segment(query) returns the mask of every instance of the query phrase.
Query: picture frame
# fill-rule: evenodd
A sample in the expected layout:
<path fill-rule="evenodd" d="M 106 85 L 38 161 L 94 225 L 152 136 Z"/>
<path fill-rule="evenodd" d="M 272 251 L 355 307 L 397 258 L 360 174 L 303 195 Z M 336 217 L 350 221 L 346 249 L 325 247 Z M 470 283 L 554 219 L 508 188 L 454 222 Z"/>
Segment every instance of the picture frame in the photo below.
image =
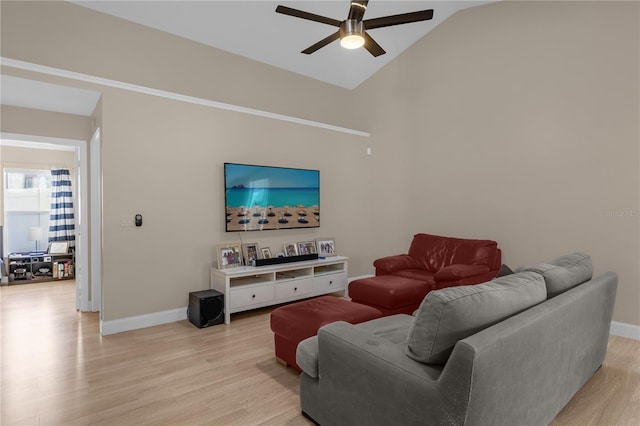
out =
<path fill-rule="evenodd" d="M 272 255 L 269 247 L 266 247 L 261 249 L 262 259 L 271 259 Z"/>
<path fill-rule="evenodd" d="M 217 245 L 217 251 L 218 269 L 225 269 L 234 267 L 238 267 L 242 265 L 242 260 L 241 243 L 226 243 Z"/>
<path fill-rule="evenodd" d="M 242 245 L 242 252 L 245 265 L 250 266 L 255 266 L 255 260 L 258 259 L 258 243 L 246 243 Z"/>
<path fill-rule="evenodd" d="M 301 242 L 297 242 L 298 255 L 303 255 L 316 254 L 317 252 L 317 246 L 315 241 L 305 241 Z"/>
<path fill-rule="evenodd" d="M 316 243 L 319 257 L 327 257 L 336 256 L 337 252 L 334 238 L 323 238 L 319 239 L 316 239 Z"/>
<path fill-rule="evenodd" d="M 285 242 L 283 251 L 284 251 L 286 257 L 290 257 L 299 255 L 298 254 L 298 249 L 296 244 L 294 243 L 286 243 Z"/>
<path fill-rule="evenodd" d="M 69 245 L 69 241 L 59 241 L 57 242 L 53 242 L 49 243 L 48 252 L 48 254 L 66 254 L 68 253 Z"/>

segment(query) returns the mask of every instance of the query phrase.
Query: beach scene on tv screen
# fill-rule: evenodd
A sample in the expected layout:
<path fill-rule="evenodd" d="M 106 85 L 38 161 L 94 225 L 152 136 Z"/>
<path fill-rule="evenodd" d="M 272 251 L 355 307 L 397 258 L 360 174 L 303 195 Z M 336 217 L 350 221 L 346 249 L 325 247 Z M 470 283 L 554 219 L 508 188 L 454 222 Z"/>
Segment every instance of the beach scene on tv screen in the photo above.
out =
<path fill-rule="evenodd" d="M 318 227 L 320 223 L 319 195 L 319 170 L 311 170 L 236 164 L 226 163 L 225 168 L 225 189 L 226 231 L 243 231 Z"/>

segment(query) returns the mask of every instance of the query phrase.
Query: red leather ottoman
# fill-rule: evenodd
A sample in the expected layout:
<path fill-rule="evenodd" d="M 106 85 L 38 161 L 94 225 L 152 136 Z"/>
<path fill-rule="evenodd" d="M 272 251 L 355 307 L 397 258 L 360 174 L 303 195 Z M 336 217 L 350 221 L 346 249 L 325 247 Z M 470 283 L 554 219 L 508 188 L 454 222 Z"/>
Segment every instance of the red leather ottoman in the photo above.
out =
<path fill-rule="evenodd" d="M 301 371 L 296 362 L 296 349 L 299 342 L 309 337 L 316 335 L 319 328 L 327 324 L 337 321 L 344 321 L 354 324 L 381 317 L 381 313 L 378 309 L 349 301 L 335 296 L 323 296 L 280 307 L 273 310 L 270 317 L 271 330 L 274 332 L 275 354 L 277 361 Z"/>
<path fill-rule="evenodd" d="M 379 309 L 385 316 L 403 313 L 411 315 L 420 305 L 422 301 L 432 289 L 432 285 L 427 282 L 393 275 L 381 275 L 352 281 L 349 285 L 348 293 L 352 301 Z"/>

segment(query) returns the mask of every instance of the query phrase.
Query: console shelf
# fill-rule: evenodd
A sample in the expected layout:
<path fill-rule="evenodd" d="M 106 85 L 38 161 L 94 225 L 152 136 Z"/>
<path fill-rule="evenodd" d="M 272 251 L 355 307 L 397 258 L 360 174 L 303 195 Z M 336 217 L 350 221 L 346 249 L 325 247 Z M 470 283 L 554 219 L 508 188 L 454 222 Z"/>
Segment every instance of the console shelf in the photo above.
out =
<path fill-rule="evenodd" d="M 210 269 L 210 288 L 224 294 L 225 320 L 226 325 L 230 323 L 230 314 L 321 295 L 346 290 L 348 258 L 341 256 L 336 256 L 321 259 L 256 267 L 246 266 L 221 270 L 214 267 Z"/>
<path fill-rule="evenodd" d="M 25 253 L 10 253 L 7 259 L 9 278 L 9 284 L 27 283 L 65 279 L 74 279 L 74 254 L 68 254 Z"/>

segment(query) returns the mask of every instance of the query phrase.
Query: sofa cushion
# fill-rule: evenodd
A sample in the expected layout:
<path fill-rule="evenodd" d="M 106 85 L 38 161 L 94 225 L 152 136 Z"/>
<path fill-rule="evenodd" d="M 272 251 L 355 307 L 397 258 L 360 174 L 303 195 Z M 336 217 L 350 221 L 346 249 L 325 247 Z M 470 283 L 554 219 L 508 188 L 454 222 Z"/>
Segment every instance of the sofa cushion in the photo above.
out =
<path fill-rule="evenodd" d="M 399 344 L 407 341 L 410 328 L 414 321 L 414 319 L 411 315 L 401 314 L 394 315 L 375 319 L 357 324 L 356 327 L 364 331 L 375 335 L 382 338 L 391 343 Z"/>
<path fill-rule="evenodd" d="M 476 265 L 454 264 L 445 267 L 436 272 L 433 277 L 435 281 L 458 281 L 466 278 L 488 273 L 490 269 L 488 265 Z"/>
<path fill-rule="evenodd" d="M 453 264 L 467 264 L 492 266 L 495 262 L 498 251 L 497 246 L 497 242 L 490 240 L 482 240 L 445 237 L 421 233 L 415 235 L 409 248 L 408 255 L 415 260 L 417 267 L 434 273 L 446 266 Z"/>
<path fill-rule="evenodd" d="M 570 289 L 591 279 L 593 272 L 593 268 L 591 259 L 589 255 L 579 252 L 569 254 L 559 257 L 548 263 L 544 263 L 524 268 L 523 271 L 532 271 L 540 274 L 544 277 L 547 289 L 548 298 L 554 297 Z"/>
<path fill-rule="evenodd" d="M 408 332 L 413 322 L 413 317 L 409 315 L 399 314 L 375 319 L 358 324 L 355 326 L 365 332 L 374 335 L 394 344 L 401 344 L 406 342 L 408 336 Z M 304 373 L 313 378 L 319 378 L 318 359 L 318 354 L 319 350 L 318 341 L 318 335 L 307 338 L 297 345 L 296 361 Z"/>
<path fill-rule="evenodd" d="M 545 300 L 546 296 L 546 289 L 543 277 L 535 272 L 528 271 L 503 277 L 481 284 L 467 286 L 451 287 L 430 292 L 423 301 L 415 316 L 415 320 L 410 330 L 407 355 L 413 359 L 428 364 L 445 364 L 457 341 L 463 339 Z"/>

